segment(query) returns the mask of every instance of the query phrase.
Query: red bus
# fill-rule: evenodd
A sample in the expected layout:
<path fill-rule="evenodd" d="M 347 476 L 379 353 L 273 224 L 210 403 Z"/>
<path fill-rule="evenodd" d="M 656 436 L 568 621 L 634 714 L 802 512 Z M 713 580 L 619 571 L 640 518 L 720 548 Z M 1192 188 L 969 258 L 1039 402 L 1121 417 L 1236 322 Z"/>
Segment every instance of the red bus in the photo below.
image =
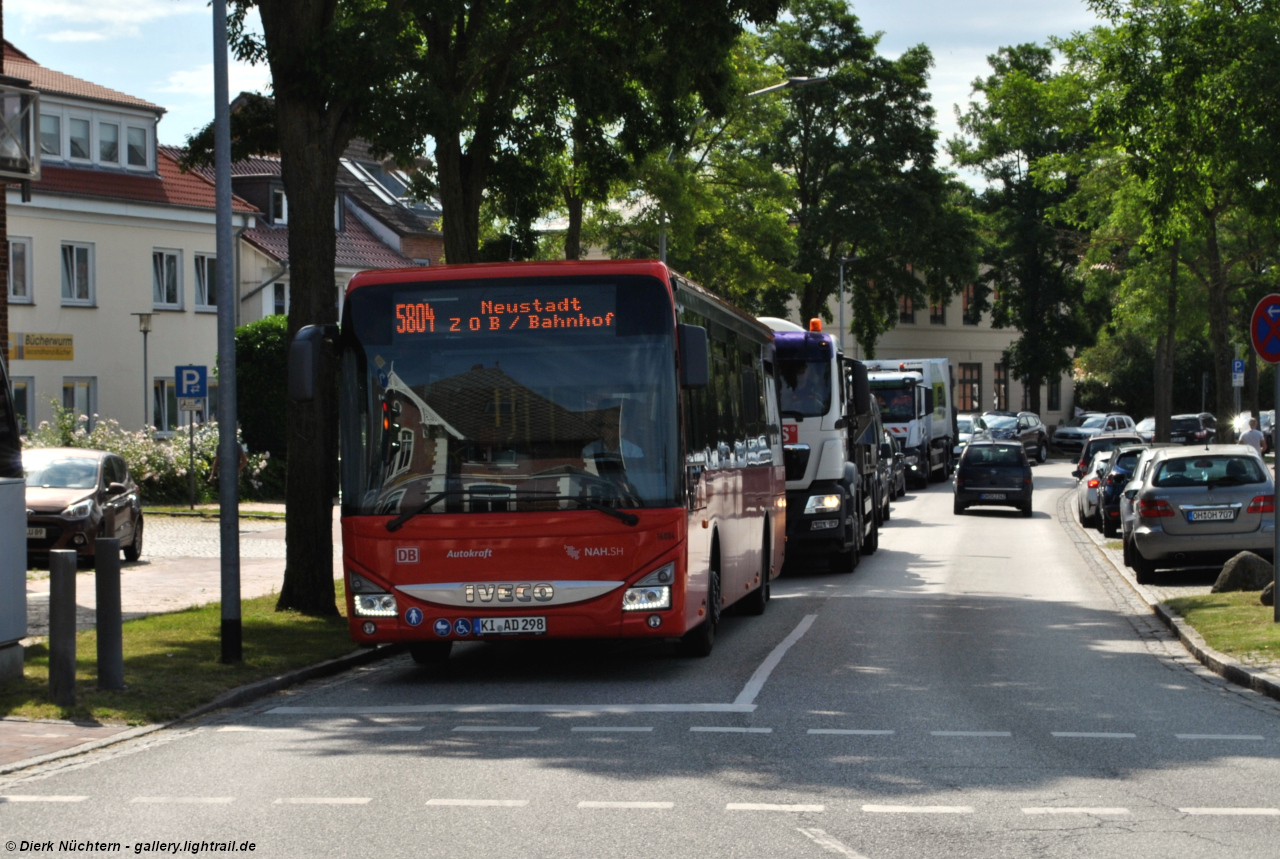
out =
<path fill-rule="evenodd" d="M 785 527 L 785 481 L 770 329 L 655 261 L 611 261 L 463 265 L 360 273 L 348 286 L 340 331 L 303 328 L 291 347 L 291 397 L 306 400 L 314 391 L 317 350 L 335 339 L 340 353 L 342 531 L 350 633 L 357 643 L 405 642 L 419 664 L 447 659 L 453 642 L 505 637 L 674 638 L 689 656 L 710 653 L 722 610 L 737 602 L 748 615 L 764 612 L 771 580 L 782 567 Z"/>

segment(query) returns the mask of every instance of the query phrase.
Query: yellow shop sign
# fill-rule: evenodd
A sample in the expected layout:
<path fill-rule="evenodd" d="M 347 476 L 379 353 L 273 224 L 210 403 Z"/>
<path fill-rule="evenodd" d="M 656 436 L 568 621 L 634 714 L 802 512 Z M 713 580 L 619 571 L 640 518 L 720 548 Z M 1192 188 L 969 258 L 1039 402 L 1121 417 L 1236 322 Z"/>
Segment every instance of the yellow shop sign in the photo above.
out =
<path fill-rule="evenodd" d="M 32 333 L 10 332 L 8 346 L 9 360 L 74 360 L 73 335 L 54 333 Z"/>

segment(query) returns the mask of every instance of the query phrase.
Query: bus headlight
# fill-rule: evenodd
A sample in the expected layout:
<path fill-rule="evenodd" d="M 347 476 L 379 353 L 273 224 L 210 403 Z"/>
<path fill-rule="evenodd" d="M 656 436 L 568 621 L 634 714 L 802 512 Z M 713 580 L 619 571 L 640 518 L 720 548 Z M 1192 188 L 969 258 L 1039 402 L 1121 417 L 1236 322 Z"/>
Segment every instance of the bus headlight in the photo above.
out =
<path fill-rule="evenodd" d="M 383 593 L 381 594 L 362 594 L 354 595 L 353 600 L 356 615 L 364 617 L 393 617 L 397 615 L 397 605 L 395 595 Z"/>
<path fill-rule="evenodd" d="M 809 514 L 821 513 L 839 511 L 841 504 L 841 500 L 839 495 L 831 494 L 833 495 L 811 496 L 807 501 L 804 513 Z"/>
<path fill-rule="evenodd" d="M 627 611 L 638 611 L 667 609 L 671 607 L 671 588 L 675 574 L 675 563 L 671 562 L 659 568 L 643 578 L 633 586 L 624 591 L 622 601 L 622 610 Z"/>

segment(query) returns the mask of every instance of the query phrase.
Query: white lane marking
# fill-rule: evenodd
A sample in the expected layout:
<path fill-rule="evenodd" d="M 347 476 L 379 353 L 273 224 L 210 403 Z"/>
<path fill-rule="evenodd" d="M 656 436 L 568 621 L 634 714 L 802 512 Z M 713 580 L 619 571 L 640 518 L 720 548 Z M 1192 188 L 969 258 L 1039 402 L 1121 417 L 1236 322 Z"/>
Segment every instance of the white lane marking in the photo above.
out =
<path fill-rule="evenodd" d="M 529 800 L 468 799 L 430 799 L 425 804 L 429 806 L 464 807 L 496 807 L 513 808 L 524 807 L 529 804 Z"/>
<path fill-rule="evenodd" d="M 86 800 L 88 796 L 52 795 L 0 795 L 0 803 L 44 802 L 57 803 L 67 803 L 80 802 Z"/>
<path fill-rule="evenodd" d="M 365 734 L 411 732 L 419 732 L 425 729 L 426 725 L 416 726 L 355 726 L 326 728 L 321 730 L 325 733 L 336 734 L 350 733 L 355 734 Z"/>
<path fill-rule="evenodd" d="M 1233 735 L 1203 734 L 1175 734 L 1175 737 L 1180 740 L 1212 740 L 1235 741 L 1239 740 L 1246 741 L 1261 741 L 1265 739 L 1263 735 Z"/>
<path fill-rule="evenodd" d="M 537 726 L 495 726 L 473 725 L 460 725 L 453 728 L 453 732 L 499 732 L 522 733 L 535 732 L 541 729 Z"/>
<path fill-rule="evenodd" d="M 773 732 L 773 728 L 746 727 L 712 726 L 694 726 L 689 728 L 689 732 L 722 733 L 748 733 L 769 734 Z"/>
<path fill-rule="evenodd" d="M 807 730 L 807 734 L 814 735 L 841 735 L 864 736 L 887 736 L 896 734 L 894 730 L 875 730 L 853 729 L 822 729 L 812 728 Z"/>
<path fill-rule="evenodd" d="M 1011 732 L 1003 731 L 930 731 L 931 735 L 937 737 L 1012 737 Z"/>
<path fill-rule="evenodd" d="M 852 859 L 867 859 L 864 856 L 841 842 L 821 829 L 814 829 L 799 828 L 798 831 L 826 851 Z"/>
<path fill-rule="evenodd" d="M 276 799 L 273 804 L 298 805 L 363 805 L 371 802 L 371 798 L 359 797 L 287 797 Z"/>
<path fill-rule="evenodd" d="M 734 705 L 751 705 L 762 689 L 766 681 L 788 651 L 807 631 L 816 619 L 816 613 L 805 616 L 793 631 L 780 643 L 771 652 L 755 671 L 735 700 Z"/>
<path fill-rule="evenodd" d="M 756 711 L 756 704 L 695 703 L 689 704 L 558 705 L 554 704 L 394 705 L 364 707 L 322 707 L 280 706 L 266 712 L 270 715 L 348 716 L 438 714 L 550 713 L 593 714 L 681 713 L 748 713 Z"/>
<path fill-rule="evenodd" d="M 130 799 L 130 803 L 149 803 L 154 804 L 158 803 L 179 804 L 227 804 L 234 801 L 235 797 L 171 797 L 161 796 L 149 797 L 141 796 Z"/>
<path fill-rule="evenodd" d="M 818 804 L 776 804 L 754 803 L 728 803 L 725 811 L 775 811 L 795 813 L 824 812 L 826 806 Z"/>
<path fill-rule="evenodd" d="M 654 728 L 650 726 L 645 727 L 611 726 L 601 726 L 599 727 L 572 727 L 570 732 L 621 732 L 625 733 L 630 732 L 653 732 Z"/>
<path fill-rule="evenodd" d="M 582 801 L 576 806 L 581 809 L 674 809 L 674 802 L 628 801 Z"/>
<path fill-rule="evenodd" d="M 1136 734 L 1132 733 L 1087 732 L 1051 732 L 1051 736 L 1058 738 L 1078 738 L 1101 739 L 1125 739 L 1136 738 Z"/>
<path fill-rule="evenodd" d="M 917 806 L 895 805 L 862 805 L 862 811 L 869 813 L 908 814 L 970 814 L 975 812 L 972 806 Z"/>
<path fill-rule="evenodd" d="M 1024 814 L 1031 815 L 1095 815 L 1099 816 L 1112 815 L 1130 815 L 1130 809 L 1119 807 L 1030 807 L 1021 809 Z"/>
<path fill-rule="evenodd" d="M 1247 807 L 1232 808 L 1228 807 L 1219 808 L 1207 807 L 1189 807 L 1187 808 L 1177 808 L 1179 812 L 1190 815 L 1215 816 L 1280 816 L 1280 809 L 1276 808 L 1260 807 L 1251 808 Z"/>

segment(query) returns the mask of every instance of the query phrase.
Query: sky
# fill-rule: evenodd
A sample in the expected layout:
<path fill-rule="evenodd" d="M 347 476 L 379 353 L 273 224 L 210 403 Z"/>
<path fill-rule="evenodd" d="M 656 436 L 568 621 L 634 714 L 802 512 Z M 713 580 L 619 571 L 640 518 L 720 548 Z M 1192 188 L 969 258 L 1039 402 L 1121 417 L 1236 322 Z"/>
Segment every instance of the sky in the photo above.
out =
<path fill-rule="evenodd" d="M 212 23 L 208 0 L 4 0 L 4 29 L 7 39 L 42 65 L 160 104 L 169 110 L 158 128 L 161 143 L 182 144 L 186 136 L 212 119 Z M 1083 0 L 857 0 L 852 5 L 867 31 L 882 31 L 881 51 L 891 56 L 922 41 L 932 49 L 936 61 L 930 88 L 937 111 L 937 123 L 944 140 L 955 133 L 954 104 L 967 104 L 973 79 L 986 73 L 986 57 L 1001 46 L 1036 41 L 1090 27 L 1096 20 Z M 266 89 L 270 79 L 266 69 L 232 62 L 229 92 Z"/>

